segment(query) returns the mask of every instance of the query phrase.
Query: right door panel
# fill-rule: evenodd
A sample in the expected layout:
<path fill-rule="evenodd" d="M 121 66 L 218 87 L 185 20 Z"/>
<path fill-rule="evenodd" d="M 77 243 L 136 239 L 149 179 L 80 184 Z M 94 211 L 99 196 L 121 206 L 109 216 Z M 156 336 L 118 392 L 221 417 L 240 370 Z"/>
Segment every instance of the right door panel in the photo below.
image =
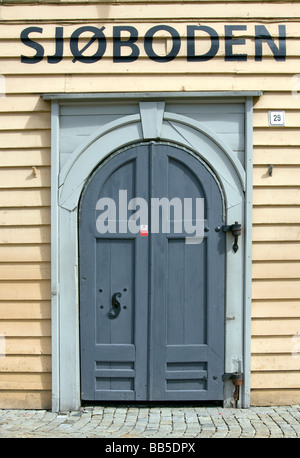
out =
<path fill-rule="evenodd" d="M 150 337 L 153 341 L 150 345 L 152 382 L 150 387 L 152 400 L 223 400 L 224 345 L 225 244 L 224 235 L 214 229 L 222 225 L 223 208 L 221 192 L 213 176 L 204 165 L 190 154 L 172 146 L 156 144 L 152 146 L 151 158 L 152 168 L 152 197 L 159 199 L 167 197 L 169 203 L 176 203 L 175 198 L 182 202 L 182 230 L 180 234 L 179 213 L 175 214 L 170 204 L 169 233 L 164 233 L 162 229 L 157 233 L 151 234 L 152 281 L 151 286 L 151 306 L 152 313 Z M 204 237 L 202 241 L 191 235 L 191 228 L 201 228 L 200 221 L 195 220 L 198 215 L 195 206 L 196 199 L 203 199 L 204 225 Z"/>

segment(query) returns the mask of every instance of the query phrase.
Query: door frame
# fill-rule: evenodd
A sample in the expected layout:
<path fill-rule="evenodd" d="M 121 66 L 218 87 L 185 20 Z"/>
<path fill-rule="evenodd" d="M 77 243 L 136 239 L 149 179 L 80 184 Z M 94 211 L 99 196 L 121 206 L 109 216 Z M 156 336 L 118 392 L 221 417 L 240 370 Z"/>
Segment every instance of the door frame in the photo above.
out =
<path fill-rule="evenodd" d="M 52 264 L 51 281 L 52 333 L 52 411 L 76 410 L 81 406 L 80 393 L 80 367 L 78 265 L 78 204 L 83 187 L 94 169 L 114 152 L 126 146 L 152 139 L 159 140 L 187 148 L 203 159 L 214 172 L 223 189 L 226 202 L 226 225 L 240 220 L 244 229 L 240 238 L 240 250 L 235 254 L 232 250 L 232 239 L 227 235 L 226 283 L 225 372 L 243 372 L 244 378 L 240 393 L 239 407 L 249 407 L 250 403 L 251 290 L 252 240 L 252 174 L 253 154 L 252 150 L 253 112 L 253 97 L 262 95 L 259 91 L 249 92 L 203 93 L 93 94 L 46 94 L 42 98 L 52 101 L 51 130 L 51 250 Z M 80 100 L 114 101 L 139 99 L 140 114 L 125 116 L 107 124 L 94 132 L 74 152 L 69 160 L 60 169 L 60 147 L 59 143 L 60 127 L 60 105 L 66 101 L 78 104 Z M 227 100 L 238 99 L 244 103 L 245 111 L 245 168 L 221 137 L 206 126 L 185 116 L 165 112 L 165 102 L 171 99 L 198 100 L 208 99 L 212 97 Z M 224 406 L 232 407 L 234 387 L 230 379 L 224 382 Z"/>

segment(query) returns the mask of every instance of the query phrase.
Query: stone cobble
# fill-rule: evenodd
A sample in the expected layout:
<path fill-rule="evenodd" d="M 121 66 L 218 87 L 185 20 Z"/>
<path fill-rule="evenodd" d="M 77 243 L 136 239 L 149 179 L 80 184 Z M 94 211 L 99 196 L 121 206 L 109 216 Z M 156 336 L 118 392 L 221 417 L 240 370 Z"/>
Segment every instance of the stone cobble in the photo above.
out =
<path fill-rule="evenodd" d="M 183 439 L 188 438 L 300 438 L 300 404 L 291 406 L 265 407 L 255 407 L 247 409 L 228 409 L 215 407 L 165 406 L 105 406 L 83 407 L 79 411 L 55 413 L 47 410 L 0 410 L 0 438 L 129 438 L 165 438 L 170 439 L 179 438 Z"/>

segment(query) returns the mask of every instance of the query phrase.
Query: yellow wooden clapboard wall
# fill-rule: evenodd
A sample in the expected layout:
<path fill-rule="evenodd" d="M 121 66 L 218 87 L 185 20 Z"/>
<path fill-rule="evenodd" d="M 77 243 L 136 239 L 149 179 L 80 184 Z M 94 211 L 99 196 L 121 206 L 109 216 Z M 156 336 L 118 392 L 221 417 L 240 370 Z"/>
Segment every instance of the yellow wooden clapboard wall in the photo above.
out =
<path fill-rule="evenodd" d="M 282 404 L 299 404 L 300 400 L 300 179 L 300 1 L 159 1 L 82 1 L 78 0 L 24 1 L 0 1 L 0 300 L 0 408 L 51 408 L 51 348 L 50 191 L 51 143 L 50 102 L 43 100 L 41 93 L 52 93 L 186 91 L 263 91 L 263 95 L 254 99 L 253 242 L 251 405 Z M 181 46 L 173 60 L 158 63 L 150 59 L 142 43 L 146 33 L 158 24 L 166 24 L 179 34 Z M 188 59 L 187 25 L 209 27 L 218 39 L 218 49 L 210 59 L 199 61 Z M 88 46 L 85 55 L 94 57 L 98 45 L 97 41 L 89 45 L 89 38 L 83 33 L 75 48 L 70 46 L 70 38 L 79 28 L 85 26 L 101 28 L 106 40 L 102 58 L 94 63 L 85 63 L 74 56 L 74 50 Z M 137 49 L 138 56 L 135 60 L 118 62 L 112 38 L 118 26 L 131 26 L 138 32 Z M 174 44 L 167 29 L 154 36 L 153 47 L 157 55 L 169 55 Z M 211 36 L 194 28 L 199 35 L 194 55 L 203 55 L 211 48 Z M 271 109 L 285 111 L 285 127 L 270 127 L 268 114 Z M 258 49 L 255 38 L 263 25 L 271 37 L 276 48 L 264 41 Z M 29 28 L 28 35 L 40 47 L 31 47 L 21 38 L 22 32 Z M 233 37 L 231 56 L 225 44 L 225 35 L 230 29 Z M 62 56 L 48 60 L 57 54 L 57 46 L 63 46 Z M 122 51 L 129 55 L 133 47 Z M 29 61 L 38 55 L 37 62 Z"/>

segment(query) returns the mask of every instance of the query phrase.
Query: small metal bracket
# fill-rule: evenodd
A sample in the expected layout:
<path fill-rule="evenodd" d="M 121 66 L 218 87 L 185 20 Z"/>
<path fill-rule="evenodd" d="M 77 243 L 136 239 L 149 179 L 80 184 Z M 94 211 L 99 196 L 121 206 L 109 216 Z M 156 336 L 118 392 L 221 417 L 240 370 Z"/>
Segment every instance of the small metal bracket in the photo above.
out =
<path fill-rule="evenodd" d="M 226 319 L 227 321 L 234 320 L 236 319 L 235 315 L 226 315 Z"/>
<path fill-rule="evenodd" d="M 274 168 L 272 164 L 270 164 L 268 169 L 268 173 L 270 177 L 273 175 L 273 168 Z"/>
<path fill-rule="evenodd" d="M 222 377 L 223 381 L 230 380 L 232 381 L 235 387 L 235 389 L 233 395 L 235 406 L 236 409 L 239 398 L 239 393 L 240 387 L 243 383 L 244 377 L 242 373 L 240 372 L 235 372 L 233 373 L 224 373 Z"/>
<path fill-rule="evenodd" d="M 243 373 L 239 372 L 233 372 L 231 373 L 224 373 L 222 377 L 222 378 L 224 381 L 230 379 L 234 382 L 234 381 L 243 380 Z"/>

